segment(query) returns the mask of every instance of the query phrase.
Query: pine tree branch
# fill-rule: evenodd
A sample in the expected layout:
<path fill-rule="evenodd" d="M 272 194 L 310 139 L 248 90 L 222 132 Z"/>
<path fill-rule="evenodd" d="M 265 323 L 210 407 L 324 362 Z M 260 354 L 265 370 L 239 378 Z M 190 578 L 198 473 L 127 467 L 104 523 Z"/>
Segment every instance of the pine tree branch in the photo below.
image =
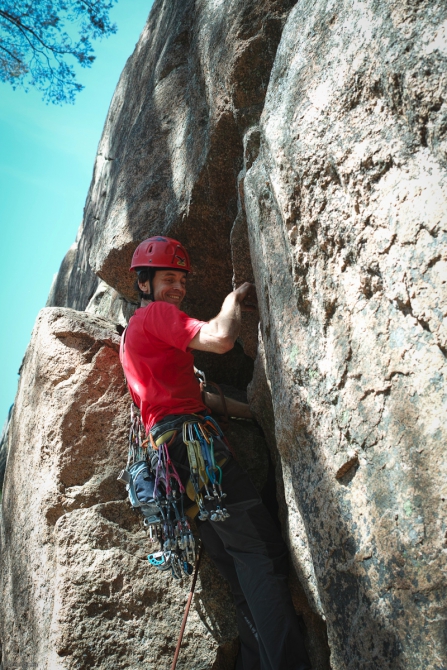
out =
<path fill-rule="evenodd" d="M 21 59 L 7 49 L 7 48 L 0 44 L 0 49 L 6 52 L 11 58 L 15 59 L 18 63 L 22 64 L 23 63 L 22 59 Z"/>
<path fill-rule="evenodd" d="M 26 34 L 26 31 L 30 32 L 40 43 L 44 47 L 49 50 L 60 55 L 64 55 L 75 52 L 67 50 L 66 51 L 62 51 L 51 45 L 45 43 L 35 31 L 28 26 L 22 23 L 22 21 L 16 17 L 0 9 L 0 16 L 8 20 L 16 26 L 28 40 L 31 47 L 36 48 L 29 40 Z"/>

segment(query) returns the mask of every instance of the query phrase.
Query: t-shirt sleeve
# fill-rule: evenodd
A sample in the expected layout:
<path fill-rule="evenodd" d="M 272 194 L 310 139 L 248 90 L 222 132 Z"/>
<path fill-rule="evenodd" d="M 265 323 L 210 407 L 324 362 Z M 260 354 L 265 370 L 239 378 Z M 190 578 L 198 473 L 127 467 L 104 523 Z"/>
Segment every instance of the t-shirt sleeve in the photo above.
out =
<path fill-rule="evenodd" d="M 174 305 L 162 301 L 158 301 L 149 305 L 146 309 L 144 324 L 145 331 L 149 334 L 156 337 L 169 345 L 185 351 L 191 341 L 204 324 L 205 322 L 192 318 L 180 310 Z"/>

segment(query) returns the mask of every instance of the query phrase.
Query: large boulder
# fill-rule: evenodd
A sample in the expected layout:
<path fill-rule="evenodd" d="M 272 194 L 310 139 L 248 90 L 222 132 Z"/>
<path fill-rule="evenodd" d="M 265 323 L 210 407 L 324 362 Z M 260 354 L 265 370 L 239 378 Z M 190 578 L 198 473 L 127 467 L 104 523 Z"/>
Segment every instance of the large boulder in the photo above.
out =
<path fill-rule="evenodd" d="M 305 550 L 296 557 L 311 584 L 315 582 L 327 623 L 332 669 L 436 669 L 447 666 L 445 629 L 446 595 L 446 406 L 445 402 L 447 273 L 447 39 L 447 5 L 443 2 L 331 2 L 308 0 L 296 4 L 286 23 L 272 72 L 259 129 L 259 150 L 243 176 L 243 202 L 260 305 L 263 352 L 251 390 L 252 405 L 270 432 L 274 431 L 285 481 L 286 495 L 303 523 L 298 525 L 298 539 L 307 534 L 313 567 L 310 571 Z M 273 413 L 265 413 L 266 386 L 271 390 Z"/>
<path fill-rule="evenodd" d="M 189 588 L 188 578 L 178 582 L 150 567 L 146 558 L 151 546 L 139 516 L 132 511 L 116 475 L 126 462 L 129 399 L 118 357 L 119 338 L 112 323 L 71 309 L 46 308 L 39 314 L 25 358 L 11 424 L 8 463 L 2 502 L 0 558 L 0 646 L 2 669 L 33 668 L 52 670 L 170 667 Z M 217 670 L 232 667 L 237 649 L 234 608 L 228 591 L 205 556 L 178 667 Z"/>

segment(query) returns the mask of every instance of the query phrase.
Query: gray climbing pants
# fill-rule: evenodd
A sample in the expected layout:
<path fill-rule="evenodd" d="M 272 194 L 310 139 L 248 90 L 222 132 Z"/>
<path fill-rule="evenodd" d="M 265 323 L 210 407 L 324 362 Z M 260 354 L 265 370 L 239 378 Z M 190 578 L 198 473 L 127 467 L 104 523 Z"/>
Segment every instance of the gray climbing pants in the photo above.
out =
<path fill-rule="evenodd" d="M 224 522 L 196 521 L 204 547 L 225 579 L 229 582 L 235 602 L 241 646 L 235 670 L 310 670 L 310 664 L 288 586 L 288 551 L 277 528 L 250 479 L 231 456 L 223 467 L 222 487 L 226 494 L 225 505 L 230 515 Z M 181 432 L 169 448 L 171 458 L 184 484 L 189 479 L 189 465 L 185 446 L 182 441 Z M 222 452 L 227 448 L 221 443 Z M 165 421 L 160 427 L 166 429 Z M 212 501 L 204 504 L 212 506 Z"/>

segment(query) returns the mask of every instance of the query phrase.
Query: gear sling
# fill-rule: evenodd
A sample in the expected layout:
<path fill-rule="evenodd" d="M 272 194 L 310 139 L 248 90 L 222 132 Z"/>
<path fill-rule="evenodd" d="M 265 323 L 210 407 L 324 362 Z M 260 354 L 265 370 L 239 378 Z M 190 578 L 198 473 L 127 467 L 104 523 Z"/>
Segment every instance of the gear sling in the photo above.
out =
<path fill-rule="evenodd" d="M 147 555 L 149 563 L 161 571 L 171 570 L 173 577 L 180 579 L 182 572 L 191 575 L 196 557 L 195 542 L 185 510 L 185 495 L 196 503 L 188 508 L 188 516 L 193 519 L 197 514 L 200 520 L 224 521 L 229 515 L 222 502 L 226 495 L 222 490 L 222 466 L 227 460 L 226 456 L 216 463 L 214 442 L 216 438 L 225 443 L 226 439 L 218 424 L 211 416 L 181 415 L 168 422 L 159 422 L 163 429 L 155 438 L 150 431 L 147 438 L 140 414 L 133 402 L 131 403 L 128 458 L 126 467 L 117 479 L 125 484 L 131 506 L 141 512 L 152 543 L 159 542 L 159 549 Z M 190 476 L 185 488 L 170 457 L 169 446 L 176 440 L 180 427 L 189 462 Z M 213 507 L 209 512 L 203 501 L 214 501 Z M 122 337 L 123 352 L 125 343 L 126 328 Z"/>

